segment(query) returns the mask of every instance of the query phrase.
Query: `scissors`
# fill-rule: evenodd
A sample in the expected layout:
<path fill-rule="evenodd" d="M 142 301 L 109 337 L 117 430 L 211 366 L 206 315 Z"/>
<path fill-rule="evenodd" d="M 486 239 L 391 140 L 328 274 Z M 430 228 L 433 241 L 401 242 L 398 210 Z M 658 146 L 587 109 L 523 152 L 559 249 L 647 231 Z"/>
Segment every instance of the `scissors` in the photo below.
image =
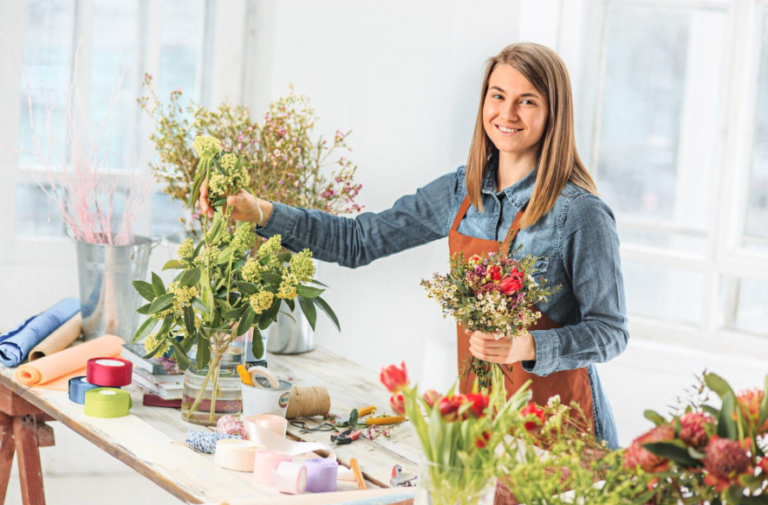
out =
<path fill-rule="evenodd" d="M 316 427 L 308 427 L 304 421 L 291 421 L 291 425 L 301 430 L 300 433 L 319 432 L 323 432 L 334 431 L 334 426 L 328 422 L 324 422 Z"/>

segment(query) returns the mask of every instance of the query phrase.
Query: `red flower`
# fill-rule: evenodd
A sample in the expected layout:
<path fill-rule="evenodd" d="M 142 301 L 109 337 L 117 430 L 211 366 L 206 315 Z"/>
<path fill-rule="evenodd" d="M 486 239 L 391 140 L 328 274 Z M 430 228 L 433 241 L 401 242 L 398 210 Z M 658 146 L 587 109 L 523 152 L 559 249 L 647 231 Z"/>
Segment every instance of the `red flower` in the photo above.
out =
<path fill-rule="evenodd" d="M 408 384 L 408 378 L 405 364 L 402 361 L 401 368 L 397 368 L 395 365 L 391 365 L 386 368 L 382 368 L 380 375 L 380 380 L 391 393 L 397 393 Z"/>
<path fill-rule="evenodd" d="M 705 451 L 706 456 L 704 460 L 705 469 L 708 473 L 705 478 L 705 483 L 714 487 L 719 494 L 733 484 L 737 482 L 738 477 L 746 473 L 751 473 L 750 460 L 745 449 L 736 441 L 723 438 L 713 435 L 711 440 Z"/>
<path fill-rule="evenodd" d="M 458 411 L 461 406 L 468 400 L 464 395 L 455 395 L 451 397 L 444 397 L 440 400 L 438 405 L 442 418 L 447 422 L 453 422 L 459 420 L 464 420 L 459 418 Z"/>
<path fill-rule="evenodd" d="M 402 394 L 396 394 L 391 397 L 390 402 L 392 408 L 396 413 L 401 414 L 405 414 L 405 402 L 404 398 Z"/>
<path fill-rule="evenodd" d="M 758 389 L 741 392 L 737 397 L 737 401 L 747 425 L 755 428 L 758 435 L 768 432 L 768 420 L 758 427 L 760 408 L 761 403 L 763 399 L 764 392 Z M 737 420 L 736 414 L 734 412 L 734 420 Z"/>
<path fill-rule="evenodd" d="M 430 389 L 424 393 L 424 398 L 427 403 L 430 407 L 434 407 L 434 404 L 439 401 L 443 396 L 438 392 L 433 389 Z"/>
<path fill-rule="evenodd" d="M 496 265 L 491 265 L 487 270 L 487 278 L 492 281 L 497 282 L 501 280 L 501 271 L 500 267 Z"/>
<path fill-rule="evenodd" d="M 470 410 L 474 416 L 474 417 L 479 418 L 483 417 L 485 415 L 485 411 L 488 407 L 489 403 L 489 397 L 485 395 L 472 393 L 466 395 L 466 399 L 472 404 Z"/>
<path fill-rule="evenodd" d="M 544 411 L 537 406 L 534 401 L 530 401 L 527 406 L 523 408 L 520 412 L 526 419 L 532 416 L 539 421 L 532 420 L 525 423 L 526 430 L 531 431 L 535 429 L 540 426 L 542 426 L 545 420 Z"/>
<path fill-rule="evenodd" d="M 647 472 L 656 473 L 665 470 L 668 464 L 668 460 L 660 456 L 655 455 L 643 447 L 644 444 L 657 442 L 674 440 L 675 436 L 673 427 L 669 425 L 660 425 L 650 430 L 634 440 L 624 455 L 624 468 L 633 469 L 639 466 Z"/>
<path fill-rule="evenodd" d="M 707 445 L 709 438 L 705 430 L 705 424 L 714 424 L 715 420 L 712 417 L 704 413 L 691 412 L 685 414 L 679 418 L 681 426 L 679 437 L 686 446 L 699 449 Z"/>
<path fill-rule="evenodd" d="M 489 432 L 483 432 L 478 438 L 476 442 L 476 447 L 481 449 L 486 447 L 489 442 L 491 437 L 491 433 Z"/>
<path fill-rule="evenodd" d="M 518 291 L 522 288 L 524 275 L 522 272 L 518 271 L 515 266 L 501 281 L 499 285 L 503 294 L 508 296 Z"/>

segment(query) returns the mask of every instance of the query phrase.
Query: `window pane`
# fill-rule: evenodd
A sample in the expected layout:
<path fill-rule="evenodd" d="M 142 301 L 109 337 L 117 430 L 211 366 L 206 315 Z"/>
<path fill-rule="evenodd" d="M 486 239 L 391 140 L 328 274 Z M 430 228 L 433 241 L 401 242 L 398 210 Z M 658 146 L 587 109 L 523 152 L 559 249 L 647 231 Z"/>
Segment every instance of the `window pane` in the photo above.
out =
<path fill-rule="evenodd" d="M 52 237 L 65 236 L 65 226 L 58 207 L 35 182 L 16 185 L 16 210 L 15 215 L 16 221 L 15 230 L 16 236 L 41 236 Z M 51 185 L 46 185 L 46 191 L 51 192 Z"/>
<path fill-rule="evenodd" d="M 610 5 L 607 11 L 607 27 L 604 45 L 606 57 L 600 117 L 597 175 L 599 188 L 604 198 L 617 213 L 623 238 L 628 242 L 686 250 L 699 250 L 705 243 L 711 215 L 710 202 L 713 150 L 715 139 L 726 12 L 643 6 Z"/>
<path fill-rule="evenodd" d="M 763 35 L 757 103 L 756 120 L 754 135 L 753 157 L 751 171 L 745 228 L 745 245 L 752 249 L 760 249 L 768 252 L 768 13 L 763 18 Z"/>
<path fill-rule="evenodd" d="M 163 4 L 162 42 L 159 74 L 158 78 L 159 90 L 159 97 L 165 101 L 173 90 L 180 88 L 185 98 L 197 98 L 197 74 L 198 66 L 201 56 L 201 44 L 204 33 L 204 0 L 180 0 Z M 187 104 L 185 99 L 182 103 Z"/>
<path fill-rule="evenodd" d="M 172 200 L 170 195 L 157 191 L 152 193 L 152 212 L 153 216 L 151 233 L 158 236 L 167 237 L 173 234 L 180 232 L 184 235 L 184 228 L 179 219 L 187 215 L 182 201 L 176 200 Z"/>
<path fill-rule="evenodd" d="M 66 164 L 67 154 L 65 139 L 67 86 L 70 78 L 70 61 L 74 27 L 75 7 L 75 0 L 27 0 L 25 7 L 25 22 L 22 60 L 26 82 L 23 76 L 21 82 L 19 148 L 22 152 L 19 157 L 21 165 L 41 164 L 41 160 L 36 156 L 28 153 L 36 151 L 31 126 L 35 127 L 35 136 L 40 142 L 40 154 L 45 158 L 53 154 L 54 165 Z M 50 107 L 50 122 L 60 127 L 46 130 L 46 106 Z M 32 103 L 31 120 L 30 115 L 29 99 Z"/>
<path fill-rule="evenodd" d="M 724 328 L 736 330 L 768 336 L 768 282 L 745 278 L 726 277 L 723 281 L 721 288 L 721 298 L 722 304 L 721 323 Z"/>
<path fill-rule="evenodd" d="M 636 261 L 623 261 L 623 271 L 625 282 L 627 304 L 630 316 L 635 315 L 661 320 L 691 324 L 697 326 L 701 325 L 702 305 L 702 294 L 704 290 L 704 277 L 700 272 L 644 263 Z M 685 299 L 685 304 L 679 301 Z"/>
<path fill-rule="evenodd" d="M 135 130 L 137 106 L 135 100 L 138 95 L 136 69 L 138 54 L 137 48 L 139 3 L 135 0 L 126 0 L 118 2 L 103 0 L 95 0 L 94 7 L 93 45 L 91 60 L 90 105 L 89 120 L 90 134 L 97 139 L 102 138 L 99 151 L 100 166 L 114 168 L 131 168 L 135 155 Z"/>

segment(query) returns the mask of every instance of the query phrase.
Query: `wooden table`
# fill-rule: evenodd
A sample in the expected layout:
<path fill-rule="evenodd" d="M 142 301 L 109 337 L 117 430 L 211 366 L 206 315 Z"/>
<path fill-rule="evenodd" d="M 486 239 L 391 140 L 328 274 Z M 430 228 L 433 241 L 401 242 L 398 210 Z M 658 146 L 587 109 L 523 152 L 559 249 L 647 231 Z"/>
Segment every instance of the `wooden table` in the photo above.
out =
<path fill-rule="evenodd" d="M 352 444 L 333 448 L 340 463 L 347 466 L 351 457 L 358 459 L 370 491 L 356 492 L 357 484 L 339 482 L 341 492 L 297 497 L 281 495 L 271 488 L 252 483 L 250 474 L 222 469 L 213 463 L 213 456 L 200 454 L 185 445 L 187 429 L 208 429 L 183 421 L 177 409 L 142 406 L 142 391 L 134 385 L 128 387 L 133 399 L 133 408 L 128 416 L 115 419 L 92 418 L 84 415 L 82 406 L 71 402 L 65 392 L 26 387 L 13 380 L 13 370 L 0 366 L 0 425 L 3 429 L 0 450 L 0 498 L 4 500 L 9 480 L 14 452 L 18 454 L 21 490 L 24 504 L 45 504 L 39 448 L 54 445 L 53 431 L 46 422 L 55 420 L 60 422 L 183 501 L 190 503 L 257 503 L 336 503 L 393 494 L 390 500 L 412 496 L 407 488 L 387 489 L 393 465 L 400 464 L 406 475 L 416 473 L 420 446 L 411 425 L 407 422 L 396 428 L 390 441 L 380 437 L 374 441 L 361 438 Z M 377 380 L 377 373 L 363 368 L 323 348 L 310 353 L 291 356 L 268 355 L 269 367 L 282 378 L 291 377 L 293 384 L 301 386 L 326 386 L 332 400 L 331 412 L 345 417 L 354 408 L 375 404 L 381 412 L 388 412 L 389 394 Z M 308 441 L 330 442 L 328 432 L 301 434 L 297 428 L 289 425 L 289 435 Z"/>

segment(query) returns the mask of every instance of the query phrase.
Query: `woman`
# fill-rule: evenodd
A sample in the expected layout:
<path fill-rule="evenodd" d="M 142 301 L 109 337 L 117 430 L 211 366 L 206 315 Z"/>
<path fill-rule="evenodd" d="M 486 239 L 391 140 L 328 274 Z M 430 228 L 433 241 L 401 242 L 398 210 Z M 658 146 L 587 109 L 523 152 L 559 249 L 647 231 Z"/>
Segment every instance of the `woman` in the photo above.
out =
<path fill-rule="evenodd" d="M 522 42 L 508 47 L 488 62 L 474 134 L 467 165 L 398 200 L 392 208 L 379 213 L 364 213 L 352 219 L 260 200 L 243 191 L 227 200 L 233 207 L 233 218 L 257 223 L 257 232 L 266 238 L 280 233 L 285 246 L 293 250 L 312 249 L 315 258 L 353 268 L 368 264 L 373 260 L 448 236 L 450 253 L 481 254 L 497 251 L 501 240 L 510 252 L 522 245 L 515 257 L 529 254 L 541 258 L 537 266 L 550 285 L 563 285 L 547 302 L 537 305 L 543 316 L 525 337 L 496 340 L 493 335 L 476 332 L 470 335 L 458 328 L 459 363 L 471 355 L 490 362 L 513 364 L 513 382 L 506 384 L 510 393 L 530 378 L 535 402 L 542 404 L 557 393 L 563 402 L 577 401 L 593 423 L 595 434 L 611 448 L 619 447 L 615 421 L 594 365 L 614 358 L 626 349 L 628 334 L 618 238 L 612 211 L 597 195 L 596 187 L 576 151 L 571 88 L 566 67 L 555 51 L 540 45 Z M 204 187 L 200 201 L 202 211 L 211 213 Z"/>

